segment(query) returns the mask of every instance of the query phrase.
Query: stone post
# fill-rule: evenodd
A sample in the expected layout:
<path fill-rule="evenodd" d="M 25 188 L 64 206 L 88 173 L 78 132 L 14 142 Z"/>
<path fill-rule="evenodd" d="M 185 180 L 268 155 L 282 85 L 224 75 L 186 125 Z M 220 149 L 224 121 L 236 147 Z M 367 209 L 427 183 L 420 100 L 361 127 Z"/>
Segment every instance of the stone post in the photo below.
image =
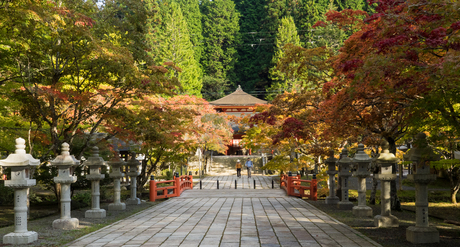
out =
<path fill-rule="evenodd" d="M 358 145 L 358 150 L 353 159 L 353 163 L 357 164 L 357 170 L 353 174 L 353 176 L 358 177 L 358 206 L 354 206 L 352 210 L 354 215 L 358 217 L 372 217 L 373 213 L 371 208 L 366 205 L 366 178 L 370 176 L 369 166 L 372 160 L 364 151 L 364 147 L 363 143 Z"/>
<path fill-rule="evenodd" d="M 343 148 L 342 151 L 341 156 L 342 158 L 337 162 L 340 168 L 339 176 L 342 178 L 341 191 L 341 201 L 337 204 L 339 209 L 350 209 L 354 206 L 352 202 L 349 201 L 349 196 L 348 192 L 349 188 L 349 178 L 352 174 L 351 173 L 351 165 L 352 161 L 348 156 L 348 152 L 346 148 Z"/>
<path fill-rule="evenodd" d="M 127 166 L 129 167 L 129 172 L 126 174 L 131 177 L 130 178 L 131 183 L 130 188 L 131 193 L 130 198 L 126 200 L 126 204 L 131 205 L 137 205 L 141 203 L 139 198 L 137 198 L 137 178 L 140 174 L 139 169 L 140 163 L 136 158 L 136 153 L 132 151 L 131 155 L 131 159 L 127 162 Z"/>
<path fill-rule="evenodd" d="M 417 244 L 432 243 L 439 243 L 439 232 L 433 227 L 429 227 L 428 205 L 428 192 L 427 188 L 429 183 L 436 180 L 436 174 L 430 174 L 430 161 L 440 160 L 439 155 L 435 154 L 432 149 L 428 144 L 426 140 L 426 136 L 424 133 L 420 133 L 416 136 L 416 140 L 414 146 L 407 155 L 409 161 L 413 161 L 416 169 L 407 178 L 415 183 L 416 193 L 416 226 L 410 226 L 406 231 L 406 237 L 407 241 Z"/>
<path fill-rule="evenodd" d="M 329 195 L 330 196 L 326 197 L 325 204 L 329 204 L 334 205 L 338 204 L 339 200 L 340 199 L 336 196 L 335 175 L 339 172 L 336 170 L 336 166 L 337 160 L 334 156 L 334 151 L 331 150 L 329 156 L 325 161 L 325 164 L 327 164 L 328 168 L 327 174 L 329 175 Z"/>
<path fill-rule="evenodd" d="M 30 167 L 39 165 L 40 161 L 33 158 L 30 154 L 26 154 L 25 147 L 25 140 L 19 137 L 16 141 L 16 150 L 14 154 L 10 154 L 6 159 L 0 161 L 0 165 L 11 168 L 11 180 L 5 180 L 5 187 L 12 187 L 14 190 L 14 220 L 15 225 L 14 232 L 7 234 L 3 236 L 3 244 L 10 244 L 14 245 L 27 244 L 38 240 L 38 236 L 37 232 L 27 230 L 27 213 L 28 209 L 27 205 L 28 199 L 28 189 L 36 184 L 36 179 L 30 179 Z"/>
<path fill-rule="evenodd" d="M 61 205 L 61 218 L 53 221 L 52 225 L 54 229 L 58 229 L 69 230 L 77 229 L 79 225 L 79 220 L 76 218 L 71 218 L 71 195 L 70 187 L 71 183 L 75 183 L 77 181 L 77 177 L 72 175 L 72 167 L 77 166 L 80 162 L 76 160 L 74 156 L 69 154 L 69 144 L 63 142 L 61 150 L 61 155 L 58 155 L 54 160 L 50 162 L 52 166 L 56 166 L 58 169 L 58 176 L 54 178 L 54 182 L 61 185 L 61 197 L 60 201 Z"/>
<path fill-rule="evenodd" d="M 374 216 L 374 225 L 377 227 L 399 227 L 399 219 L 391 214 L 391 209 L 390 182 L 396 179 L 396 174 L 392 174 L 392 165 L 400 161 L 395 155 L 389 152 L 389 145 L 387 141 L 382 141 L 381 147 L 382 151 L 377 159 L 377 165 L 380 169 L 379 174 L 375 174 L 377 179 L 381 180 L 381 215 Z"/>
<path fill-rule="evenodd" d="M 121 199 L 120 201 L 121 196 L 120 179 L 125 175 L 122 171 L 122 167 L 127 163 L 121 159 L 120 155 L 118 150 L 117 149 L 114 156 L 108 163 L 111 168 L 111 172 L 109 175 L 112 179 L 113 177 L 114 185 L 114 199 L 113 197 L 114 202 L 109 204 L 108 206 L 108 210 L 111 211 L 125 210 L 126 209 L 126 205 L 125 203 L 121 203 Z"/>
<path fill-rule="evenodd" d="M 92 205 L 91 209 L 85 212 L 85 218 L 106 218 L 106 212 L 104 209 L 100 209 L 100 180 L 105 179 L 105 174 L 101 174 L 101 166 L 105 165 L 105 161 L 99 156 L 99 149 L 95 145 L 92 149 L 92 156 L 87 159 L 83 164 L 89 167 L 90 173 L 86 175 L 86 178 L 91 181 L 91 185 L 92 189 L 91 193 L 92 197 Z"/>

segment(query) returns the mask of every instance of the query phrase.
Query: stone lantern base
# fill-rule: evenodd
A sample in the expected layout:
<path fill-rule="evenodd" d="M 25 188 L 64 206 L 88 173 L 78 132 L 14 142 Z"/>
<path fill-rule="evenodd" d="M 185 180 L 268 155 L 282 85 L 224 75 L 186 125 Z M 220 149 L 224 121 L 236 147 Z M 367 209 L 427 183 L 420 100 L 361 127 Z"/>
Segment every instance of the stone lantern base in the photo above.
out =
<path fill-rule="evenodd" d="M 410 227 L 406 229 L 406 240 L 410 242 L 415 244 L 430 243 L 436 243 L 440 242 L 439 237 L 439 233 L 435 228 L 431 227 L 422 227 L 410 226 Z"/>
<path fill-rule="evenodd" d="M 378 215 L 374 217 L 374 225 L 377 227 L 387 228 L 392 227 L 399 227 L 399 222 L 398 218 L 392 215 L 388 216 L 387 216 Z"/>
<path fill-rule="evenodd" d="M 87 210 L 85 213 L 85 218 L 105 218 L 106 216 L 106 211 L 103 209 L 90 209 L 92 210 Z"/>
<path fill-rule="evenodd" d="M 37 232 L 31 231 L 26 231 L 28 232 L 14 233 L 10 233 L 6 235 L 4 235 L 3 239 L 3 243 L 6 244 L 19 245 L 24 244 L 28 244 L 30 243 L 38 240 L 38 236 Z"/>
<path fill-rule="evenodd" d="M 71 230 L 77 229 L 79 225 L 79 220 L 76 218 L 72 218 L 68 219 L 58 219 L 53 221 L 52 225 L 54 229 Z"/>
<path fill-rule="evenodd" d="M 354 206 L 354 204 L 352 202 L 348 201 L 343 201 L 345 202 L 340 201 L 339 203 L 338 201 L 337 207 L 338 209 L 345 210 L 351 210 Z"/>
<path fill-rule="evenodd" d="M 128 198 L 125 202 L 126 204 L 131 205 L 136 205 L 141 204 L 141 202 L 139 198 Z"/>
<path fill-rule="evenodd" d="M 371 208 L 367 206 L 354 206 L 352 210 L 353 211 L 353 215 L 357 217 L 371 217 L 373 216 L 373 212 L 372 208 Z"/>
<path fill-rule="evenodd" d="M 112 203 L 108 205 L 108 210 L 111 211 L 118 211 L 125 210 L 126 208 L 126 204 L 124 203 Z"/>
<path fill-rule="evenodd" d="M 331 205 L 335 205 L 339 203 L 340 199 L 339 201 L 339 198 L 336 196 L 332 197 L 326 197 L 325 202 L 325 204 Z"/>

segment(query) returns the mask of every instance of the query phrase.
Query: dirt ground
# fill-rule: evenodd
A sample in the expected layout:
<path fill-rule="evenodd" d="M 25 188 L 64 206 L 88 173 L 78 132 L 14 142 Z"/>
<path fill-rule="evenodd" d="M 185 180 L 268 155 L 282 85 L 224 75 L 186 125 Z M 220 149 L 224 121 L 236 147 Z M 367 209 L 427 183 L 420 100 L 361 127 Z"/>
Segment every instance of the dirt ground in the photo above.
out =
<path fill-rule="evenodd" d="M 444 219 L 436 217 L 430 217 L 429 220 L 431 226 L 436 227 L 439 232 L 440 238 L 440 243 L 428 244 L 412 244 L 406 240 L 406 229 L 410 226 L 415 226 L 415 215 L 414 208 L 407 207 L 401 211 L 392 211 L 392 214 L 399 219 L 399 228 L 380 228 L 374 227 L 374 218 L 358 218 L 354 217 L 351 210 L 339 210 L 336 205 L 328 205 L 324 203 L 324 200 L 312 201 L 308 200 L 309 203 L 338 220 L 364 234 L 375 241 L 384 246 L 392 247 L 396 246 L 409 247 L 432 247 L 436 246 L 451 247 L 456 247 L 460 246 L 460 226 L 451 224 L 444 223 Z M 381 205 L 369 205 L 373 210 L 373 215 L 379 215 L 381 210 Z M 449 220 L 460 221 L 460 220 L 455 217 Z"/>

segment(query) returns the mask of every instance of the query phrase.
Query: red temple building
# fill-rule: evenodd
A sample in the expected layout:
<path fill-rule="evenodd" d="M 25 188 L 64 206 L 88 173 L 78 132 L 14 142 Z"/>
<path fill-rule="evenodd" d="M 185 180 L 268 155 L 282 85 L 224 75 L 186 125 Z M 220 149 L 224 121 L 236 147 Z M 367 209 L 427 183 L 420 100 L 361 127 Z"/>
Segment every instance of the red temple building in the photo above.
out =
<path fill-rule="evenodd" d="M 220 99 L 210 102 L 211 105 L 213 105 L 217 112 L 223 112 L 229 115 L 240 117 L 243 115 L 254 115 L 254 109 L 256 104 L 267 104 L 267 101 L 262 100 L 255 97 L 243 91 L 239 85 L 236 91 Z M 234 132 L 232 141 L 228 146 L 227 155 L 242 155 L 243 153 L 240 143 L 244 134 L 244 133 L 236 124 L 232 126 Z"/>

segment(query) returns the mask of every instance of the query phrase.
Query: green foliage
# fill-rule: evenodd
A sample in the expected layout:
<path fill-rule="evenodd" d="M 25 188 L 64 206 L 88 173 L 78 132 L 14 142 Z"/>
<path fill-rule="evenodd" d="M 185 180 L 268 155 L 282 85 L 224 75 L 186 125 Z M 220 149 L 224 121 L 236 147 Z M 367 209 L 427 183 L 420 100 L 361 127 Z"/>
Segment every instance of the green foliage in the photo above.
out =
<path fill-rule="evenodd" d="M 274 48 L 273 44 L 274 36 L 277 26 L 277 24 L 273 30 L 269 30 L 268 25 L 272 22 L 265 7 L 267 2 L 263 0 L 243 1 L 245 0 L 234 0 L 236 8 L 241 15 L 239 24 L 241 36 L 241 45 L 237 47 L 238 51 L 238 61 L 236 65 L 237 75 L 237 80 L 246 91 L 251 93 L 250 90 L 263 91 L 270 85 L 270 81 L 268 71 L 270 67 L 271 60 L 273 56 Z"/>
<path fill-rule="evenodd" d="M 167 169 L 166 169 L 162 171 L 162 175 L 163 175 L 165 180 L 172 180 L 174 176 L 173 172 L 171 170 Z"/>
<path fill-rule="evenodd" d="M 201 13 L 199 8 L 200 0 L 177 0 L 180 5 L 182 12 L 187 23 L 188 29 L 190 36 L 190 40 L 192 43 L 194 51 L 194 56 L 197 62 L 199 63 L 203 54 L 202 55 L 203 46 L 202 39 L 203 41 L 202 28 Z"/>
<path fill-rule="evenodd" d="M 87 206 L 91 205 L 92 198 L 91 193 L 90 191 L 79 191 L 78 193 L 74 193 L 74 194 L 71 199 L 73 200 L 71 201 L 77 201 L 86 204 Z"/>
<path fill-rule="evenodd" d="M 234 67 L 237 60 L 237 52 L 235 46 L 239 44 L 239 38 L 238 33 L 240 29 L 239 24 L 239 19 L 240 15 L 235 8 L 235 5 L 232 0 L 216 0 L 214 1 L 203 1 L 201 5 L 203 31 L 204 49 L 204 55 L 201 60 L 206 75 L 224 80 L 235 78 L 237 73 Z"/>
<path fill-rule="evenodd" d="M 0 180 L 0 204 L 3 205 L 12 205 L 14 202 L 14 191 L 12 188 L 4 186 L 4 180 Z"/>
<path fill-rule="evenodd" d="M 156 26 L 157 32 L 150 29 L 146 37 L 147 41 L 152 46 L 149 53 L 153 58 L 156 64 L 161 65 L 175 66 L 179 68 L 166 74 L 171 77 L 177 77 L 182 88 L 177 93 L 201 96 L 202 81 L 202 72 L 194 54 L 193 44 L 191 40 L 187 23 L 179 4 L 173 1 L 169 3 L 165 2 L 160 5 L 161 23 Z"/>
<path fill-rule="evenodd" d="M 298 35 L 294 20 L 291 16 L 288 17 L 283 17 L 277 32 L 275 42 L 276 47 L 275 49 L 275 53 L 272 59 L 272 63 L 274 67 L 269 70 L 270 76 L 273 81 L 271 87 L 267 90 L 269 94 L 268 95 L 267 99 L 272 100 L 277 94 L 281 94 L 285 91 L 289 92 L 294 91 L 301 91 L 301 84 L 297 81 L 298 76 L 294 73 L 287 77 L 286 74 L 279 70 L 277 65 L 284 56 L 285 45 L 289 44 L 297 46 L 300 46 L 300 39 Z"/>
<path fill-rule="evenodd" d="M 203 85 L 201 93 L 202 93 L 203 98 L 207 100 L 207 101 L 211 101 L 219 99 L 227 95 L 228 91 L 229 91 L 230 81 L 226 79 L 219 78 L 210 76 L 204 76 L 203 79 Z"/>

